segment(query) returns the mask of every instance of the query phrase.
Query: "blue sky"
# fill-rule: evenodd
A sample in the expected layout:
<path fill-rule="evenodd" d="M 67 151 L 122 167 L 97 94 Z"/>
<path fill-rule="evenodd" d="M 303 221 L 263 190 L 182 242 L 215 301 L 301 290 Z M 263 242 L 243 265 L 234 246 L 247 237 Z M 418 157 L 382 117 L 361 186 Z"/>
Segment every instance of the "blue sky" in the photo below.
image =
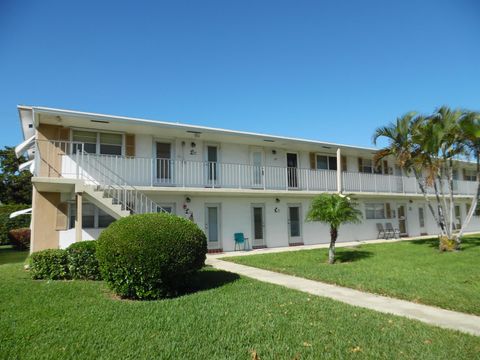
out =
<path fill-rule="evenodd" d="M 375 128 L 410 110 L 429 112 L 441 104 L 480 111 L 480 3 L 474 0 L 398 1 L 250 1 L 129 1 L 20 1 L 0 0 L 0 145 L 14 145 L 21 140 L 16 104 L 27 104 L 172 121 L 367 146 L 371 146 L 371 135 Z"/>

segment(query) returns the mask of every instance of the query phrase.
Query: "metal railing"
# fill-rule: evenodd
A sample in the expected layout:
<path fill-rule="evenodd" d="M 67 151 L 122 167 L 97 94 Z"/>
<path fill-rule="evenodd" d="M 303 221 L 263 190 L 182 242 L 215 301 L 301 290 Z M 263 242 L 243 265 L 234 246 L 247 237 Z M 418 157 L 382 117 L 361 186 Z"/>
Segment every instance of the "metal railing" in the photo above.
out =
<path fill-rule="evenodd" d="M 115 189 L 119 186 L 133 187 L 137 186 L 152 187 L 158 186 L 171 187 L 227 188 L 271 190 L 331 192 L 337 191 L 337 171 L 275 166 L 263 166 L 234 163 L 194 161 L 108 155 L 87 154 L 83 152 L 80 158 L 75 150 L 76 142 L 51 142 L 53 149 L 48 149 L 46 158 L 41 154 L 41 163 L 48 163 L 48 170 L 37 167 L 46 176 L 59 176 L 67 178 L 82 178 L 88 183 L 96 184 L 100 183 L 105 186 L 112 185 Z M 342 172 L 342 191 L 349 192 L 407 194 L 422 194 L 414 177 L 352 172 Z M 455 180 L 454 185 L 455 194 L 474 195 L 476 190 L 476 182 Z M 429 194 L 433 194 L 433 188 L 426 187 Z M 52 154 L 60 158 L 52 161 Z M 107 168 L 109 176 L 104 175 Z M 46 147 L 39 143 L 39 147 Z M 443 188 L 448 192 L 447 186 Z"/>
<path fill-rule="evenodd" d="M 86 185 L 92 185 L 98 191 L 103 191 L 103 197 L 112 198 L 113 204 L 121 205 L 121 210 L 136 214 L 154 212 L 165 212 L 163 208 L 126 180 L 121 174 L 117 173 L 115 168 L 110 168 L 95 155 L 84 152 L 84 143 L 78 142 L 50 141 L 37 141 L 36 147 L 38 160 L 40 166 L 36 167 L 35 176 L 50 176 L 71 178 L 74 174 L 74 178 L 83 180 Z M 74 172 L 64 172 L 64 165 L 69 163 L 72 159 L 75 164 Z"/>

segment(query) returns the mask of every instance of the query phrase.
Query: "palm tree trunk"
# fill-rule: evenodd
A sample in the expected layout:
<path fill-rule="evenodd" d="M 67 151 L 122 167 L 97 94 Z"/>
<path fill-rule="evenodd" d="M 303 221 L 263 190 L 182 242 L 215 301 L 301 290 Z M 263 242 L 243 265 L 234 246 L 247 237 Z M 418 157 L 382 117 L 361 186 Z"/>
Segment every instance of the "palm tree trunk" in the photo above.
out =
<path fill-rule="evenodd" d="M 338 236 L 338 232 L 337 228 L 331 227 L 330 230 L 331 239 L 330 243 L 329 252 L 329 264 L 333 264 L 335 261 L 335 246 L 336 240 Z"/>
<path fill-rule="evenodd" d="M 469 211 L 463 224 L 458 235 L 460 242 L 464 232 L 468 226 L 476 210 L 478 204 L 478 200 L 480 197 L 480 153 L 478 152 L 477 151 L 476 158 L 476 167 L 477 188 L 476 193 L 472 199 L 472 202 Z"/>
<path fill-rule="evenodd" d="M 441 236 L 446 235 L 446 225 L 445 218 L 443 210 L 439 192 L 437 184 L 437 183 L 434 179 L 433 184 L 434 190 L 437 203 L 437 210 L 440 224 Z"/>
<path fill-rule="evenodd" d="M 413 169 L 413 172 L 418 184 L 421 191 L 429 209 L 435 221 L 443 233 L 443 225 L 440 220 L 438 216 L 436 214 L 432 204 L 427 194 L 427 192 L 424 184 L 419 174 L 417 169 Z"/>
<path fill-rule="evenodd" d="M 450 217 L 451 221 L 450 226 L 450 232 L 453 238 L 453 227 L 455 223 L 455 214 L 454 207 L 455 209 L 454 198 L 454 190 L 453 169 L 453 161 L 450 157 L 449 161 L 448 176 L 449 191 L 450 205 Z M 459 237 L 455 238 L 456 245 L 456 249 L 460 249 L 460 243 L 461 241 Z"/>

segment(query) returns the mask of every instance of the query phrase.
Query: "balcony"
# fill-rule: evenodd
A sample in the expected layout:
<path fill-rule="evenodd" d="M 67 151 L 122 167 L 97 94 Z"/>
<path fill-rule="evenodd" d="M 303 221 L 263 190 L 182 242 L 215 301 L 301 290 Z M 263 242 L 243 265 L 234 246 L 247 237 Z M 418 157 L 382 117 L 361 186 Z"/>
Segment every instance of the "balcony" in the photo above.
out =
<path fill-rule="evenodd" d="M 89 154 L 75 150 L 79 145 L 71 143 L 50 142 L 47 147 L 43 144 L 37 145 L 40 154 L 36 160 L 39 164 L 36 176 L 81 179 L 87 183 L 107 185 L 121 184 L 133 186 L 158 187 L 210 188 L 290 191 L 337 192 L 337 171 L 269 166 L 261 166 L 216 162 L 206 162 L 149 158 Z M 412 177 L 361 173 L 355 172 L 341 172 L 341 189 L 347 193 L 362 193 L 421 194 L 416 179 Z M 469 181 L 455 181 L 454 187 L 456 195 L 475 195 L 477 183 Z M 433 188 L 427 188 L 429 193 L 433 194 Z"/>

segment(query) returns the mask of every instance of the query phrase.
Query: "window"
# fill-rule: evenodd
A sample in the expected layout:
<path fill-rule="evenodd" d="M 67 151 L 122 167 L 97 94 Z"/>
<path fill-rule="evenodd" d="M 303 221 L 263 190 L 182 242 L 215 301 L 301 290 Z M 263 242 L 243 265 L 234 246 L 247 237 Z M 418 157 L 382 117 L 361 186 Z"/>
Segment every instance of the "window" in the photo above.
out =
<path fill-rule="evenodd" d="M 366 203 L 365 206 L 365 215 L 366 219 L 388 219 L 393 218 L 393 214 L 390 203 Z"/>
<path fill-rule="evenodd" d="M 476 181 L 476 172 L 474 170 L 464 169 L 463 176 L 464 180 L 469 181 Z"/>
<path fill-rule="evenodd" d="M 123 138 L 122 134 L 114 133 L 100 133 L 88 131 L 78 130 L 74 130 L 72 134 L 72 140 L 75 142 L 80 142 L 84 143 L 84 152 L 92 154 L 117 155 L 122 155 Z M 77 152 L 76 151 L 77 147 L 73 147 L 73 153 Z"/>
<path fill-rule="evenodd" d="M 175 203 L 160 203 L 162 204 L 158 204 L 157 211 L 158 212 L 164 211 L 171 214 L 176 214 L 176 208 Z"/>
<path fill-rule="evenodd" d="M 373 162 L 371 159 L 367 159 L 359 158 L 359 172 L 364 173 L 373 173 Z"/>
<path fill-rule="evenodd" d="M 480 203 L 477 203 L 477 206 L 473 214 L 475 216 L 480 216 Z M 466 214 L 467 212 L 467 215 L 470 210 L 471 204 L 467 203 L 466 206 Z"/>
<path fill-rule="evenodd" d="M 109 226 L 115 219 L 111 216 L 106 213 L 102 210 L 90 203 L 82 203 L 82 228 L 105 228 Z M 69 215 L 70 213 L 70 224 L 69 228 L 75 228 L 76 208 L 76 204 L 72 203 L 70 206 Z"/>
<path fill-rule="evenodd" d="M 317 169 L 330 170 L 337 170 L 337 160 L 336 156 L 318 155 L 316 157 L 316 167 Z"/>

